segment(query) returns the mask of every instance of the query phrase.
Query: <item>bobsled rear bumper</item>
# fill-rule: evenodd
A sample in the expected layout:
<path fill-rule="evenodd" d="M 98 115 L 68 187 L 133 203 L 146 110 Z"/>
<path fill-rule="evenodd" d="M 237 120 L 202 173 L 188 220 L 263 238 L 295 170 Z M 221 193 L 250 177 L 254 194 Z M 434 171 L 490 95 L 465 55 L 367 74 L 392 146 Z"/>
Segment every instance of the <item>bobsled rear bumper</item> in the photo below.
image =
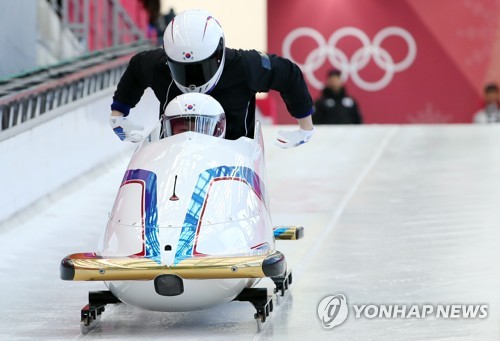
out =
<path fill-rule="evenodd" d="M 259 278 L 280 276 L 286 272 L 286 263 L 284 255 L 279 250 L 265 255 L 224 257 L 196 257 L 184 259 L 177 264 L 170 266 L 159 264 L 152 259 L 140 257 L 132 257 L 108 258 L 99 256 L 94 253 L 80 253 L 69 255 L 62 260 L 60 268 L 60 277 L 64 280 L 89 281 L 136 280 L 152 280 L 160 275 L 173 274 L 185 279 L 212 279 L 235 278 Z"/>

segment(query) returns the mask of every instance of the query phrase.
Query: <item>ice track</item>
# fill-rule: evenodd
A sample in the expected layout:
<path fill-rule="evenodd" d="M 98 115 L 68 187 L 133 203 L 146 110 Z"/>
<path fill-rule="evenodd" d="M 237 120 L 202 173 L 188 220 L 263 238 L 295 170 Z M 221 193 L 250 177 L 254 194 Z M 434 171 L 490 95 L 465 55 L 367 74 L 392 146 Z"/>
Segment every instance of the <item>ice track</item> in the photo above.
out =
<path fill-rule="evenodd" d="M 230 303 L 206 311 L 183 313 L 161 313 L 144 311 L 124 305 L 107 307 L 99 327 L 82 338 L 79 326 L 80 310 L 86 303 L 88 291 L 106 289 L 102 283 L 67 282 L 59 280 L 59 261 L 69 253 L 95 250 L 128 160 L 126 154 L 79 179 L 21 216 L 0 227 L 1 254 L 0 263 L 0 340 L 68 340 L 72 339 L 103 340 L 149 340 L 157 338 L 267 340 L 500 340 L 500 126 L 405 126 L 319 127 L 311 143 L 292 150 L 281 150 L 271 144 L 278 127 L 265 127 L 268 180 L 274 224 L 300 224 L 306 228 L 306 238 L 296 242 L 278 241 L 278 249 L 285 253 L 294 272 L 294 282 L 289 297 L 277 306 L 262 331 L 258 332 L 253 316 L 254 308 L 248 303 Z M 355 319 L 352 313 L 345 323 L 331 330 L 323 329 L 316 313 L 317 306 L 323 297 L 339 293 L 346 295 L 349 304 L 473 303 L 489 305 L 489 317 L 485 319 Z"/>

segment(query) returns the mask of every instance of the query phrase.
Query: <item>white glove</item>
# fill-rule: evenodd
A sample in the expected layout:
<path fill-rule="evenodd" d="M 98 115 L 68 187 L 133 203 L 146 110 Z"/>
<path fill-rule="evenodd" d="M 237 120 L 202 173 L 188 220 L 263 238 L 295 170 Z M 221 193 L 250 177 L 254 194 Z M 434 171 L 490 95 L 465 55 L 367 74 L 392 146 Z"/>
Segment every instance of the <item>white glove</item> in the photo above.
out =
<path fill-rule="evenodd" d="M 138 125 L 132 122 L 125 117 L 121 116 L 110 116 L 110 124 L 112 128 L 115 133 L 122 141 L 139 142 L 144 139 L 143 126 Z"/>
<path fill-rule="evenodd" d="M 309 141 L 314 133 L 314 129 L 310 130 L 304 130 L 300 128 L 296 131 L 278 131 L 278 135 L 277 140 L 275 144 L 280 147 L 286 149 L 299 146 Z"/>

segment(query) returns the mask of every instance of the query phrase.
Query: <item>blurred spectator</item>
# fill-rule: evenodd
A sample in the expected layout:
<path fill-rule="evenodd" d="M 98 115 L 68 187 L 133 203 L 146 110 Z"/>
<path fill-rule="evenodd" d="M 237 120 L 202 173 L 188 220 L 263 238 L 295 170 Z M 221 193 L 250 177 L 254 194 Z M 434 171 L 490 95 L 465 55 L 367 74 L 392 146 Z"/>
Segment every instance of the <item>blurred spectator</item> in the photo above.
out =
<path fill-rule="evenodd" d="M 163 32 L 165 27 L 162 27 L 160 17 L 160 0 L 140 0 L 143 6 L 146 10 L 148 14 L 148 29 L 156 33 L 154 35 L 157 39 L 157 44 L 160 45 L 161 41 L 161 37 L 163 36 Z"/>
<path fill-rule="evenodd" d="M 163 24 L 165 25 L 165 29 L 166 27 L 175 16 L 176 15 L 174 10 L 172 7 L 167 14 L 163 16 Z"/>
<path fill-rule="evenodd" d="M 170 8 L 169 12 L 166 14 L 160 17 L 159 22 L 160 31 L 163 32 L 158 37 L 160 46 L 163 46 L 163 33 L 164 31 L 168 25 L 175 16 L 176 15 L 174 9 L 172 8 Z"/>
<path fill-rule="evenodd" d="M 496 123 L 500 123 L 500 102 L 499 89 L 498 85 L 494 83 L 490 83 L 485 86 L 484 90 L 485 102 L 484 107 L 475 114 L 473 118 L 473 122 L 479 124 Z"/>
<path fill-rule="evenodd" d="M 331 70 L 328 74 L 326 85 L 322 93 L 322 95 L 315 103 L 315 112 L 313 116 L 313 120 L 314 124 L 362 124 L 362 117 L 357 104 L 353 98 L 347 95 L 341 76 L 341 72 L 337 70 Z"/>

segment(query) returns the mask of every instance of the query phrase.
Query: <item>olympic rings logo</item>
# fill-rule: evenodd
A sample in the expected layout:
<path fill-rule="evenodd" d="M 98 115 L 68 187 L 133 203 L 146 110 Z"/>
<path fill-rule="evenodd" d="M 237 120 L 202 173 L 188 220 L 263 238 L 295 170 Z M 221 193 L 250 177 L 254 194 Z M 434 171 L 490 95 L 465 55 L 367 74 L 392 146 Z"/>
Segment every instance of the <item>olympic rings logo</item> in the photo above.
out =
<path fill-rule="evenodd" d="M 333 67 L 341 71 L 343 80 L 350 78 L 360 88 L 367 91 L 378 91 L 389 85 L 396 72 L 404 71 L 412 65 L 417 55 L 417 47 L 413 36 L 403 28 L 392 26 L 383 29 L 376 34 L 372 42 L 362 30 L 354 27 L 344 27 L 334 32 L 327 41 L 317 30 L 307 27 L 300 27 L 290 32 L 284 40 L 282 49 L 284 57 L 288 58 L 299 66 L 309 82 L 313 87 L 319 90 L 323 88 L 323 83 L 315 77 L 315 71 L 322 67 L 327 59 Z M 298 63 L 292 56 L 291 48 L 296 39 L 309 36 L 319 46 L 308 54 L 303 64 Z M 381 47 L 383 41 L 391 36 L 397 36 L 403 39 L 407 46 L 407 55 L 402 61 L 395 63 L 393 58 L 387 50 Z M 380 80 L 371 82 L 364 80 L 358 73 L 367 66 L 372 59 L 378 67 L 386 71 Z M 342 50 L 336 47 L 339 41 L 348 37 L 354 37 L 362 43 L 362 47 L 353 53 L 350 59 Z"/>

